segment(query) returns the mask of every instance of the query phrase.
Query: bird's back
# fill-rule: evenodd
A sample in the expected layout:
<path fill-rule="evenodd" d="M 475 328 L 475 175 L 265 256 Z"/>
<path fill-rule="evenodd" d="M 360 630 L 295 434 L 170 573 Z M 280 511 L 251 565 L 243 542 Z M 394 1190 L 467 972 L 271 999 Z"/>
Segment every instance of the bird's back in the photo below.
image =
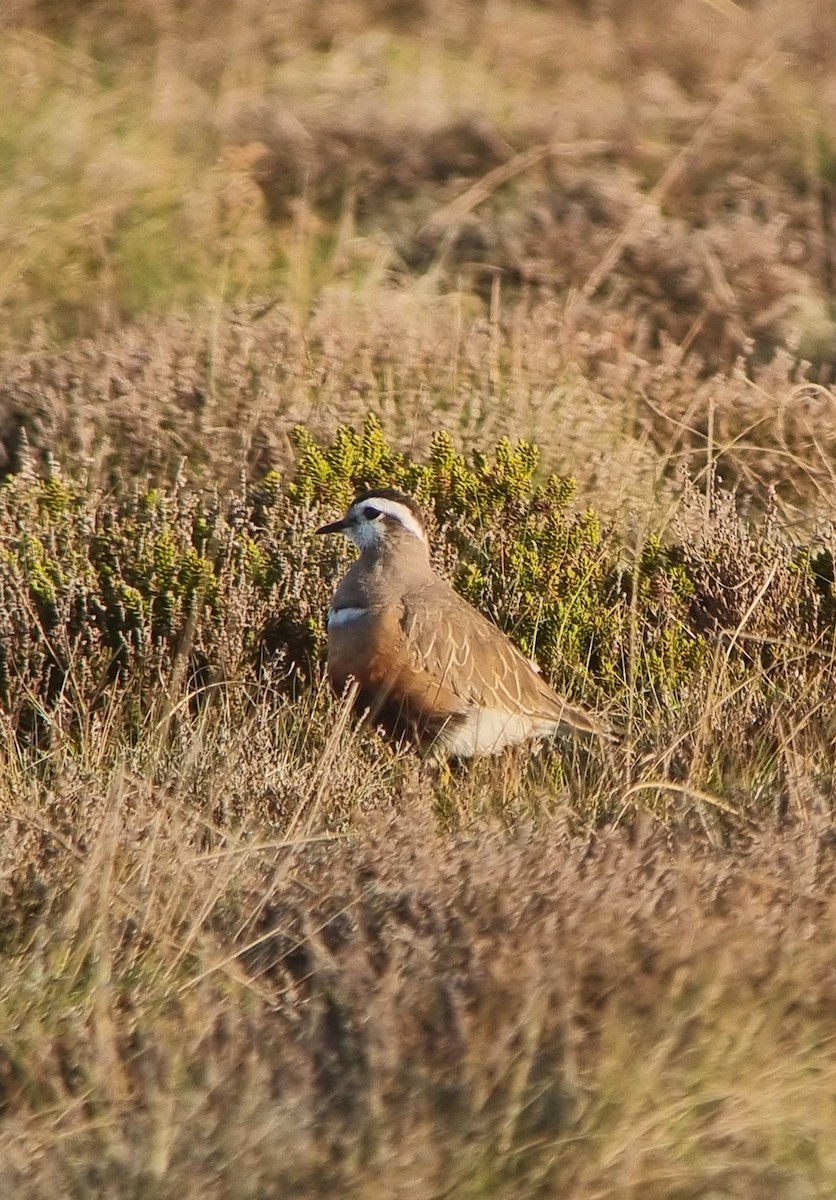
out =
<path fill-rule="evenodd" d="M 466 719 L 458 729 L 448 729 L 449 753 L 484 753 L 534 737 L 549 736 L 557 732 L 604 733 L 604 727 L 585 711 L 571 705 L 548 685 L 536 666 L 520 652 L 508 637 L 436 574 L 416 590 L 405 592 L 401 599 L 406 650 L 417 668 L 444 682 L 463 704 Z"/>

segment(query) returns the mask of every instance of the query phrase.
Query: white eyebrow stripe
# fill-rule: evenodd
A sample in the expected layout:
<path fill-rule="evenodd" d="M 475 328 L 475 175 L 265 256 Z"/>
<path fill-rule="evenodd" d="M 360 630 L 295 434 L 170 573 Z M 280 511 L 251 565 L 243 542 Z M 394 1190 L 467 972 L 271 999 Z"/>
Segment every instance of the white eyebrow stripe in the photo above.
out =
<path fill-rule="evenodd" d="M 401 502 L 382 497 L 370 496 L 357 506 L 360 511 L 368 505 L 398 520 L 407 532 L 422 541 L 426 541 L 426 536 L 421 525 L 407 506 Z"/>
<path fill-rule="evenodd" d="M 347 606 L 339 609 L 330 609 L 328 613 L 327 622 L 327 628 L 332 628 L 342 626 L 367 615 L 370 610 L 368 607 L 355 607 Z"/>

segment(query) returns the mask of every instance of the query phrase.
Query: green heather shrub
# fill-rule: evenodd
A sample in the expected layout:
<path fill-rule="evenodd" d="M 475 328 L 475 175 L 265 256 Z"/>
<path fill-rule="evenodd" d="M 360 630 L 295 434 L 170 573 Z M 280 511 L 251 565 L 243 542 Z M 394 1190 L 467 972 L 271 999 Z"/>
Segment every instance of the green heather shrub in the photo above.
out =
<path fill-rule="evenodd" d="M 436 433 L 426 462 L 413 461 L 388 446 L 377 420 L 369 416 L 361 432 L 344 426 L 329 444 L 318 443 L 305 428 L 296 430 L 297 466 L 293 479 L 274 475 L 225 497 L 184 486 L 104 497 L 61 475 L 53 464 L 42 477 L 27 463 L 0 488 L 0 700 L 25 732 L 61 720 L 62 711 L 93 713 L 116 694 L 130 696 L 137 715 L 161 693 L 175 704 L 183 687 L 194 704 L 210 685 L 234 681 L 250 689 L 261 677 L 280 693 L 294 692 L 318 678 L 324 651 L 324 619 L 334 582 L 354 553 L 343 541 L 309 536 L 320 521 L 343 509 L 361 486 L 394 485 L 414 493 L 426 509 L 437 564 L 464 595 L 505 629 L 563 691 L 630 724 L 634 738 L 652 744 L 655 730 L 704 725 L 707 695 L 712 739 L 719 748 L 742 749 L 749 735 L 793 708 L 798 727 L 828 728 L 834 708 L 829 685 L 834 609 L 826 554 L 793 547 L 769 519 L 755 532 L 745 529 L 729 496 L 717 491 L 708 515 L 702 495 L 687 498 L 675 544 L 649 538 L 633 548 L 620 543 L 594 512 L 577 510 L 572 479 L 539 477 L 537 447 L 500 441 L 492 453 L 463 458 L 445 433 Z M 676 762 L 686 771 L 692 738 L 686 733 Z"/>

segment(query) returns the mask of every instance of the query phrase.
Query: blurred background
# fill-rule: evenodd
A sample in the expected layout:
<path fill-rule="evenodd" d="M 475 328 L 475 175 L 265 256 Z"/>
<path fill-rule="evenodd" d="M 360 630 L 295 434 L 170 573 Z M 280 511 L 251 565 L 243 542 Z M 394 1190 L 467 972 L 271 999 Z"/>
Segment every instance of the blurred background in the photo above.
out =
<path fill-rule="evenodd" d="M 35 445 L 69 448 L 112 472 L 114 442 L 137 468 L 167 474 L 184 454 L 199 475 L 208 431 L 215 436 L 212 470 L 258 472 L 286 461 L 285 430 L 298 420 L 325 427 L 375 408 L 392 437 L 412 447 L 441 424 L 468 446 L 508 433 L 544 441 L 547 466 L 575 471 L 597 504 L 656 502 L 659 480 L 718 468 L 725 480 L 759 497 L 776 487 L 796 519 L 812 508 L 828 510 L 832 473 L 836 143 L 836 10 L 828 0 L 543 0 L 524 4 L 499 0 L 232 0 L 223 6 L 204 0 L 6 0 L 0 47 L 0 438 L 10 463 L 21 424 Z"/>

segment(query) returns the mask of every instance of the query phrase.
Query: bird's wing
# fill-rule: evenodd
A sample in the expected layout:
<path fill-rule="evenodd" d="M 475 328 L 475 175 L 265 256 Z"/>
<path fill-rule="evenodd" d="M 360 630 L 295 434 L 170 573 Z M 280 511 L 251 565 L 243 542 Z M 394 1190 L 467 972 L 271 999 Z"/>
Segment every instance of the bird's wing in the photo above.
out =
<path fill-rule="evenodd" d="M 606 727 L 589 713 L 568 703 L 547 684 L 536 668 L 503 633 L 441 579 L 403 598 L 401 623 L 410 660 L 417 671 L 432 677 L 470 706 L 504 711 L 560 725 L 569 730 L 606 734 Z"/>

